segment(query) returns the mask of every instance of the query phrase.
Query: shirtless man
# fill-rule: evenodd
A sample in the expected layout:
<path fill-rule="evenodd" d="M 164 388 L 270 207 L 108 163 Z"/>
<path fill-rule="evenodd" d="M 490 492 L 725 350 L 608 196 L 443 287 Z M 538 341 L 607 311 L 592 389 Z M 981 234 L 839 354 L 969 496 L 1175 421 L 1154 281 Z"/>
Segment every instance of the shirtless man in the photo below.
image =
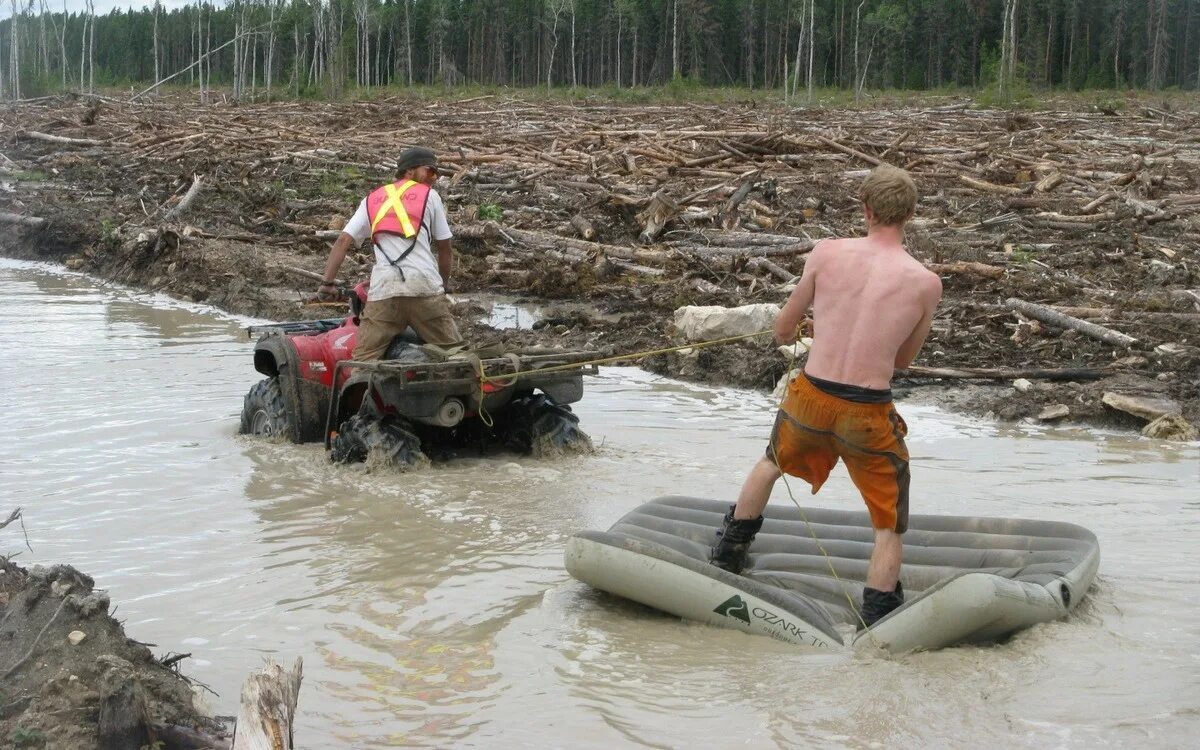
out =
<path fill-rule="evenodd" d="M 903 244 L 903 227 L 914 211 L 918 195 L 911 177 L 903 170 L 885 166 L 873 170 L 859 189 L 868 230 L 867 237 L 822 241 L 809 254 L 800 282 L 777 317 L 774 328 L 776 340 L 785 345 L 797 340 L 798 328 L 812 305 L 813 341 L 804 370 L 790 384 L 773 429 L 767 452 L 750 471 L 735 506 L 727 513 L 710 554 L 711 563 L 736 574 L 741 572 L 773 487 L 783 471 L 807 480 L 816 494 L 840 457 L 868 507 L 875 536 L 863 595 L 862 618 L 867 628 L 903 603 L 903 590 L 899 581 L 903 534 L 907 528 L 909 483 L 908 453 L 905 445 L 906 425 L 891 403 L 890 383 L 895 369 L 909 366 L 925 341 L 941 294 L 941 279 L 908 254 Z"/>

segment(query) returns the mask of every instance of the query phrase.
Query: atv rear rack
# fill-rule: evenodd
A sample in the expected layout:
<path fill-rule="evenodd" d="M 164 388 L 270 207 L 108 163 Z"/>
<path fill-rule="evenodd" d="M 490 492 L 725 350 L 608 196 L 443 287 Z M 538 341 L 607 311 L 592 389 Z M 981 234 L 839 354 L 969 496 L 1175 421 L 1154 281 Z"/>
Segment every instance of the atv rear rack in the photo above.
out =
<path fill-rule="evenodd" d="M 512 376 L 516 378 L 537 374 L 544 369 L 555 368 L 554 373 L 598 375 L 598 367 L 589 363 L 599 356 L 599 352 L 585 351 L 525 355 L 515 351 L 516 361 L 507 356 L 479 359 L 450 359 L 439 362 L 414 363 L 395 360 L 376 360 L 366 361 L 346 360 L 337 363 L 337 367 L 350 366 L 359 371 L 386 374 L 403 374 L 403 382 L 422 382 L 436 379 L 440 384 L 454 384 L 477 381 L 480 373 L 476 370 L 476 363 L 482 366 L 484 375 L 490 378 Z"/>
<path fill-rule="evenodd" d="M 360 372 L 395 376 L 401 390 L 407 388 L 424 389 L 433 387 L 442 388 L 449 386 L 474 386 L 480 382 L 480 367 L 484 376 L 498 380 L 504 388 L 524 378 L 536 378 L 542 382 L 599 374 L 598 366 L 593 363 L 601 354 L 592 350 L 541 354 L 523 354 L 512 352 L 515 358 L 505 356 L 482 359 L 448 359 L 444 361 L 417 363 L 394 360 L 343 360 L 336 363 L 332 374 L 325 428 L 326 449 L 330 447 L 332 430 L 337 401 L 336 390 L 341 370 L 349 366 Z"/>

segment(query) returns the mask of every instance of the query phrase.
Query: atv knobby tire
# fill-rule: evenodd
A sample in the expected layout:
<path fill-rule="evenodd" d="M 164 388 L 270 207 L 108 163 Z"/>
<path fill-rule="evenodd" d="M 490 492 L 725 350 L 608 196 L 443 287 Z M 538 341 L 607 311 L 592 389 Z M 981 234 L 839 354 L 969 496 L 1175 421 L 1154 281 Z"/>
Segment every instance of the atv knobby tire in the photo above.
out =
<path fill-rule="evenodd" d="M 503 427 L 504 442 L 509 449 L 538 458 L 551 457 L 571 453 L 589 453 L 593 451 L 593 445 L 588 435 L 579 428 L 579 419 L 568 406 L 558 404 L 544 394 L 536 394 L 512 400 L 504 412 Z"/>
<path fill-rule="evenodd" d="M 240 433 L 264 436 L 288 435 L 291 427 L 278 377 L 272 377 L 262 380 L 251 388 L 245 397 L 241 418 Z"/>
<path fill-rule="evenodd" d="M 345 463 L 373 460 L 394 468 L 407 469 L 429 460 L 421 450 L 420 440 L 404 420 L 391 416 L 380 418 L 362 415 L 355 415 L 342 424 L 332 443 L 330 457 L 334 462 Z"/>

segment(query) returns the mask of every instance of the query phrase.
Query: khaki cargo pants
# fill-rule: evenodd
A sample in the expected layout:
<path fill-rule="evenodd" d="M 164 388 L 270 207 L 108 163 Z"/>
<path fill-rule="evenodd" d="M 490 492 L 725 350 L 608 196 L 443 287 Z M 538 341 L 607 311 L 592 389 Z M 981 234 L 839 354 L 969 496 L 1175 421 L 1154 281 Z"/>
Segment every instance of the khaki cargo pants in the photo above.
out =
<path fill-rule="evenodd" d="M 411 325 L 425 343 L 448 346 L 462 342 L 451 312 L 449 301 L 444 294 L 419 297 L 396 297 L 367 302 L 361 317 L 353 359 L 363 361 L 381 359 L 393 338 Z"/>

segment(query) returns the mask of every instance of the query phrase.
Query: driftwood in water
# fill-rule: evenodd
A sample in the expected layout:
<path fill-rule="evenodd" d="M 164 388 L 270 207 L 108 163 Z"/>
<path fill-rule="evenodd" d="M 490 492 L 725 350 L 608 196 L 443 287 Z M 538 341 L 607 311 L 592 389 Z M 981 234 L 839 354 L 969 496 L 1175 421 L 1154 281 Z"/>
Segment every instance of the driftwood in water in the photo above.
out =
<path fill-rule="evenodd" d="M 293 750 L 293 726 L 302 678 L 302 660 L 298 657 L 292 670 L 287 672 L 280 666 L 268 661 L 261 672 L 248 677 L 242 688 L 240 707 L 232 746 L 233 750 Z"/>
<path fill-rule="evenodd" d="M 1015 298 L 1009 298 L 1006 303 L 1008 307 L 1027 316 L 1057 327 L 1073 330 L 1112 345 L 1125 348 L 1131 347 L 1138 342 L 1134 337 L 1061 313 L 1048 307 L 1031 303 Z"/>

